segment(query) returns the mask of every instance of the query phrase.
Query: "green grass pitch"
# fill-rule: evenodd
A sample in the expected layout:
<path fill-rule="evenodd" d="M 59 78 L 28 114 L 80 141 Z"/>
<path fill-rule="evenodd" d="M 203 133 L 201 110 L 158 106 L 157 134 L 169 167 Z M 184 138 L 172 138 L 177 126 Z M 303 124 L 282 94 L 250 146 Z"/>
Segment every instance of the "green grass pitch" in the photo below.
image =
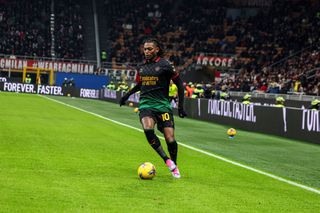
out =
<path fill-rule="evenodd" d="M 78 110 L 37 95 L 32 95 L 0 92 L 0 212 L 210 212 L 319 212 L 320 206 L 320 161 L 320 146 L 257 133 L 239 130 L 237 136 L 233 139 L 227 138 L 226 131 L 229 127 L 195 120 L 176 118 L 176 137 L 179 142 L 226 158 L 312 188 L 317 192 L 304 189 L 226 162 L 205 154 L 180 146 L 178 160 L 182 178 L 177 180 L 173 178 L 162 161 L 149 146 L 142 132 L 128 126 L 141 129 L 138 116 L 130 107 L 120 107 L 116 104 L 100 101 L 63 97 L 48 97 L 122 123 L 129 126 L 121 125 L 83 111 Z M 157 174 L 153 180 L 139 180 L 137 173 L 138 166 L 145 161 L 151 162 L 156 166 Z"/>

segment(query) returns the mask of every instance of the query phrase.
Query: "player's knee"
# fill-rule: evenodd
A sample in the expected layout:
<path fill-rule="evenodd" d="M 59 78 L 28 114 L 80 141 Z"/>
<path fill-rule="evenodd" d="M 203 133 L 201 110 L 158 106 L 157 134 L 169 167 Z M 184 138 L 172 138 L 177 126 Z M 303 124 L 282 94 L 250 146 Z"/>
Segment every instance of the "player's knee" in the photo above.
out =
<path fill-rule="evenodd" d="M 175 141 L 174 133 L 174 129 L 172 127 L 168 128 L 169 127 L 165 128 L 164 129 L 164 137 L 166 142 L 168 143 L 174 141 Z"/>
<path fill-rule="evenodd" d="M 167 134 L 163 135 L 165 136 L 165 141 L 168 143 L 174 142 L 175 140 L 174 135 L 172 134 Z"/>
<path fill-rule="evenodd" d="M 176 143 L 176 140 L 173 138 L 169 139 L 171 140 L 166 140 L 167 143 L 170 144 Z"/>
<path fill-rule="evenodd" d="M 148 141 L 150 145 L 156 145 L 160 144 L 158 137 L 155 134 L 154 129 L 145 129 L 144 132 Z"/>

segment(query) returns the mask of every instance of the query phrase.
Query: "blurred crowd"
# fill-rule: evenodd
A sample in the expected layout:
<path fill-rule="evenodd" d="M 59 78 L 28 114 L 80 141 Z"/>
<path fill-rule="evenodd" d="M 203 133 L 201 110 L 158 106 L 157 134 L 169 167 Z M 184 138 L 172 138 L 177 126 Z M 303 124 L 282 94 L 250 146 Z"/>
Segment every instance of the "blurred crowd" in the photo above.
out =
<path fill-rule="evenodd" d="M 18 1 L 11 1 L 1 1 L 0 12 L 0 52 L 4 54 L 24 55 L 33 56 L 50 56 L 50 22 L 49 18 L 50 10 L 50 1 L 43 0 L 37 1 L 28 1 L 24 0 Z"/>
<path fill-rule="evenodd" d="M 83 29 L 83 22 L 81 14 L 80 7 L 76 0 L 69 0 L 65 1 L 55 1 L 55 32 L 54 30 L 55 36 L 55 49 L 57 58 L 74 59 L 82 59 L 83 57 L 84 42 Z"/>
<path fill-rule="evenodd" d="M 186 71 L 194 68 L 194 57 L 200 54 L 221 54 L 236 57 L 232 66 L 233 73 L 229 73 L 219 82 L 214 82 L 214 86 L 218 88 L 224 87 L 231 91 L 282 93 L 300 93 L 312 95 L 320 95 L 320 67 L 319 63 L 320 25 L 320 2 L 315 0 L 273 1 L 271 5 L 258 9 L 249 10 L 251 14 L 235 16 L 229 10 L 235 6 L 232 1 L 192 0 L 185 1 L 179 0 L 123 0 L 119 1 L 111 0 L 102 0 L 104 5 L 103 11 L 106 15 L 107 40 L 111 45 L 110 52 L 106 52 L 106 62 L 133 64 L 142 61 L 141 43 L 145 37 L 150 36 L 158 38 L 167 50 L 165 57 L 174 63 L 178 71 Z M 56 1 L 48 0 L 29 1 L 25 0 L 0 0 L 0 54 L 8 54 L 45 57 L 52 57 L 52 49 L 56 58 L 75 59 L 84 59 L 84 26 L 82 10 L 79 2 L 75 0 Z M 54 30 L 50 29 L 52 25 L 50 18 L 54 17 Z"/>
<path fill-rule="evenodd" d="M 299 93 L 319 95 L 320 82 L 319 77 L 319 38 L 320 20 L 319 13 L 320 9 L 319 2 L 310 0 L 306 1 L 301 0 L 291 1 L 273 1 L 272 6 L 258 10 L 251 16 L 241 18 L 228 16 L 226 9 L 232 7 L 229 1 L 191 0 L 186 2 L 167 0 L 160 1 L 152 0 L 147 2 L 136 0 L 115 1 L 105 0 L 105 6 L 109 19 L 110 39 L 113 43 L 110 61 L 115 63 L 138 62 L 142 60 L 141 47 L 142 40 L 147 36 L 153 36 L 159 39 L 169 51 L 166 56 L 181 70 L 192 64 L 193 57 L 199 53 L 214 53 L 234 55 L 237 59 L 232 68 L 239 71 L 219 84 L 227 86 L 229 90 L 242 91 L 251 91 L 277 93 Z"/>
<path fill-rule="evenodd" d="M 51 48 L 53 43 L 54 45 L 55 57 L 68 59 L 81 58 L 83 50 L 83 36 L 82 21 L 80 13 L 80 7 L 75 0 L 55 1 L 53 12 L 51 9 L 51 0 L 39 0 L 35 1 L 19 0 L 0 0 L 0 54 L 6 54 L 43 57 L 52 57 Z M 54 41 L 52 44 L 51 28 L 50 18 L 51 14 L 54 14 Z"/>

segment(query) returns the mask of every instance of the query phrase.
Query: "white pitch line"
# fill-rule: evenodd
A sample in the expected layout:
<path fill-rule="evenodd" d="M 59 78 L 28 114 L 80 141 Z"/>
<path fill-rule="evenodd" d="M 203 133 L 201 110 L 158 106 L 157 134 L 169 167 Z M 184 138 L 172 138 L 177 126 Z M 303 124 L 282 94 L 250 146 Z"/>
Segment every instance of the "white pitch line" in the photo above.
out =
<path fill-rule="evenodd" d="M 179 142 L 178 144 L 182 146 L 195 151 L 215 158 L 223 161 L 243 168 L 252 171 L 272 178 L 282 182 L 310 191 L 315 193 L 320 194 L 320 190 L 301 184 L 295 182 L 290 180 L 285 179 L 275 175 L 259 170 L 252 167 L 248 166 L 242 164 L 228 159 L 209 152 L 199 149 L 189 145 Z M 78 110 L 95 116 L 108 121 L 133 129 L 140 132 L 143 132 L 143 130 L 114 120 L 95 113 L 76 107 L 57 100 L 50 98 L 46 96 L 39 95 L 39 96 L 55 102 L 64 105 Z M 164 138 L 160 136 L 161 139 L 165 139 Z"/>

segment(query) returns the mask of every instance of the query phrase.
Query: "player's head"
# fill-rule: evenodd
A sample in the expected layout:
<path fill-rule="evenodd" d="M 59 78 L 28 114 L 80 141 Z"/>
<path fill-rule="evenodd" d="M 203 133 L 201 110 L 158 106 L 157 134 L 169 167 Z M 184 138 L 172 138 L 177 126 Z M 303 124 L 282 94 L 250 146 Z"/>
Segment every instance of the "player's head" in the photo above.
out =
<path fill-rule="evenodd" d="M 158 56 L 162 57 L 164 55 L 164 51 L 162 46 L 158 40 L 154 38 L 146 38 L 143 43 L 144 55 L 147 60 L 153 59 L 157 57 Z"/>

